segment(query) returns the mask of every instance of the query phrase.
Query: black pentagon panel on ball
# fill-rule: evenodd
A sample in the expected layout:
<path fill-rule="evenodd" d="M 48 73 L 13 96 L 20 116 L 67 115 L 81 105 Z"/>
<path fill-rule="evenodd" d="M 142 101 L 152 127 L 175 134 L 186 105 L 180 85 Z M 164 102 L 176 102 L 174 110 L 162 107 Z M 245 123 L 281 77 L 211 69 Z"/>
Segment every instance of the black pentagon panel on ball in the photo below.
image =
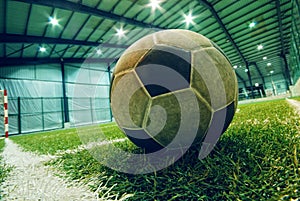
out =
<path fill-rule="evenodd" d="M 124 131 L 129 139 L 136 145 L 140 147 L 145 149 L 148 152 L 154 152 L 163 149 L 164 147 L 162 146 L 157 142 L 144 130 L 133 130 L 125 129 L 123 128 Z"/>
<path fill-rule="evenodd" d="M 187 88 L 189 87 L 190 80 L 191 66 L 191 53 L 182 49 L 177 48 L 169 46 L 161 45 L 155 45 L 141 60 L 138 64 L 135 70 L 139 77 L 142 82 L 145 86 L 150 95 L 153 97 L 170 92 Z"/>

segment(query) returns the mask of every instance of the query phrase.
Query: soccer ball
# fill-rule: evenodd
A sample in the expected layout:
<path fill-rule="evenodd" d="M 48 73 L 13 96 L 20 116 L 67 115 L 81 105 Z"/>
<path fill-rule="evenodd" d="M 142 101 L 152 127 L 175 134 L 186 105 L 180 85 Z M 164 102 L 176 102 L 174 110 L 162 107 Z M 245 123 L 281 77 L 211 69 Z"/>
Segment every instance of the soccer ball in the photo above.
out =
<path fill-rule="evenodd" d="M 144 37 L 136 42 L 127 49 L 116 64 L 113 74 L 110 93 L 111 97 L 111 107 L 115 121 L 133 143 L 151 152 L 157 151 L 167 147 L 172 144 L 171 148 L 180 148 L 202 143 L 206 140 L 209 143 L 216 143 L 220 135 L 226 130 L 233 118 L 237 105 L 237 94 L 238 88 L 236 76 L 228 59 L 219 47 L 207 38 L 197 33 L 186 30 L 164 30 Z"/>

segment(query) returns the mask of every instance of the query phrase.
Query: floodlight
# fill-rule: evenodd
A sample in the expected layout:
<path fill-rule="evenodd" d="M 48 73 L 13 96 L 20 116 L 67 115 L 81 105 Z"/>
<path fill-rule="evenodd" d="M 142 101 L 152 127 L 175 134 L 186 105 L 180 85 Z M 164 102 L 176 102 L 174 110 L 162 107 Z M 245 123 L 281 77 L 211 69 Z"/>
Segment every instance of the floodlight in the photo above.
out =
<path fill-rule="evenodd" d="M 98 48 L 96 52 L 97 54 L 98 55 L 102 55 L 102 51 L 99 49 Z"/>
<path fill-rule="evenodd" d="M 258 51 L 259 50 L 262 50 L 264 48 L 263 45 L 262 46 L 261 44 L 257 46 Z"/>
<path fill-rule="evenodd" d="M 57 26 L 59 24 L 57 19 L 54 17 L 49 17 L 49 20 L 50 24 L 54 25 L 52 26 Z"/>
<path fill-rule="evenodd" d="M 184 21 L 188 27 L 190 24 L 194 24 L 194 23 L 193 19 L 196 17 L 192 16 L 192 13 L 191 12 L 187 15 L 184 14 L 185 21 L 184 19 Z"/>
<path fill-rule="evenodd" d="M 46 48 L 45 47 L 41 47 L 40 46 L 39 51 L 43 53 L 44 52 L 46 52 Z"/>
<path fill-rule="evenodd" d="M 249 24 L 249 28 L 254 28 L 256 26 L 256 22 L 252 22 Z"/>

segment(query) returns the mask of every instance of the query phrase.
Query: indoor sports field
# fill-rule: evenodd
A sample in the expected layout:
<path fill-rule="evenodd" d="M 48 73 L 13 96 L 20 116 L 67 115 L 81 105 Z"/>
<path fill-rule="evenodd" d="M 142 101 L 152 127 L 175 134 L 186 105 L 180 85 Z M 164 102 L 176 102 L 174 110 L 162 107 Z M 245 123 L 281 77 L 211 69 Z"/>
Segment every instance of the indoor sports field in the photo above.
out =
<path fill-rule="evenodd" d="M 91 201 L 134 200 L 138 201 L 251 200 L 274 200 L 300 201 L 300 3 L 296 0 L 251 1 L 183 0 L 0 0 L 0 200 L 65 201 Z"/>

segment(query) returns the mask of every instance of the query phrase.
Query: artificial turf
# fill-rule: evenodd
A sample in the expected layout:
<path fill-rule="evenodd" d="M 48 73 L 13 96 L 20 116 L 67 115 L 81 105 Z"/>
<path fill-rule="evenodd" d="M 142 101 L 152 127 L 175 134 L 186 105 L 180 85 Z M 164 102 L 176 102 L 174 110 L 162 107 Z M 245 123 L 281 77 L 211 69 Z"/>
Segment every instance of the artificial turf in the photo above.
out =
<path fill-rule="evenodd" d="M 8 175 L 11 170 L 11 167 L 7 166 L 4 162 L 2 156 L 0 155 L 0 184 L 1 186 L 3 181 L 4 182 L 5 179 Z M 5 146 L 5 142 L 4 139 L 0 139 L 0 154 L 3 152 L 4 146 Z M 0 201 L 2 198 L 2 193 L 0 188 Z"/>
<path fill-rule="evenodd" d="M 291 98 L 298 101 L 300 101 L 300 96 L 298 96 L 296 97 Z"/>
<path fill-rule="evenodd" d="M 30 151 L 34 152 L 38 154 L 54 154 L 58 152 L 58 151 L 62 151 L 75 148 L 82 144 L 81 138 L 78 134 L 78 130 L 80 133 L 85 132 L 84 136 L 85 135 L 90 135 L 91 133 L 96 134 L 94 133 L 99 132 L 99 128 L 101 128 L 104 134 L 107 134 L 107 139 L 109 140 L 113 139 L 124 138 L 124 135 L 116 125 L 115 123 L 111 123 L 107 124 L 97 125 L 83 127 L 78 129 L 74 128 L 62 130 L 31 134 L 21 135 L 10 137 L 14 142 L 21 145 L 26 151 Z"/>
<path fill-rule="evenodd" d="M 185 156 L 170 167 L 157 172 L 141 175 L 132 175 L 118 172 L 102 165 L 85 150 L 74 154 L 70 153 L 47 163 L 62 171 L 61 175 L 69 179 L 82 181 L 89 184 L 90 188 L 95 191 L 104 183 L 106 188 L 98 193 L 103 194 L 109 193 L 116 195 L 133 194 L 128 200 L 289 200 L 300 198 L 300 167 L 298 161 L 300 157 L 300 118 L 285 100 L 257 104 L 241 105 L 230 126 L 221 138 L 213 152 L 203 160 L 198 160 L 196 150 L 190 150 Z M 136 152 L 138 148 L 128 141 L 115 144 L 127 151 Z M 112 131 L 107 129 L 107 135 L 113 134 L 121 138 L 122 134 L 119 130 Z M 28 136 L 21 144 L 30 143 L 32 137 Z M 47 138 L 43 139 L 46 147 L 55 146 L 55 144 L 47 145 Z M 56 138 L 64 138 L 64 135 L 60 135 Z M 43 138 L 43 135 L 32 135 L 39 137 Z"/>

